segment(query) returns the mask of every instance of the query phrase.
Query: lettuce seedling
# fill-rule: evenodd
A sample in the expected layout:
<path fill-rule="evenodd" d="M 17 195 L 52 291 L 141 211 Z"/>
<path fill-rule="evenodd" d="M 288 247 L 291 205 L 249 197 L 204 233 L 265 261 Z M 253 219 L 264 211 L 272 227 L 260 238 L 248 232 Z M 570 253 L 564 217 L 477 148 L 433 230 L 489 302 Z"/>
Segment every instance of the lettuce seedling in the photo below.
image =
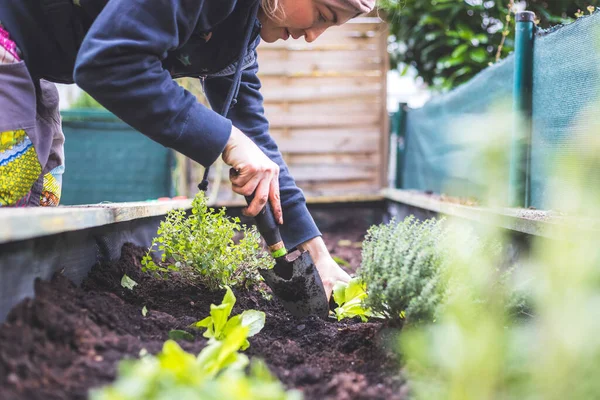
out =
<path fill-rule="evenodd" d="M 284 386 L 274 377 L 262 362 L 254 359 L 247 369 L 249 362 L 246 356 L 238 352 L 246 340 L 249 329 L 244 326 L 238 326 L 222 341 L 212 340 L 197 357 L 184 351 L 176 342 L 170 340 L 165 343 L 161 352 L 157 355 L 146 355 L 137 360 L 124 360 L 119 364 L 118 377 L 111 385 L 90 391 L 90 400 L 162 400 L 171 398 L 213 400 L 235 400 L 242 399 L 265 400 L 302 400 L 302 394 L 297 391 L 286 391 Z"/>
<path fill-rule="evenodd" d="M 378 318 L 382 318 L 383 316 L 374 312 L 369 308 L 364 305 L 364 301 L 367 297 L 367 295 L 364 282 L 357 278 L 353 278 L 347 283 L 343 282 L 339 282 L 334 286 L 333 293 L 334 300 L 338 305 L 334 312 L 338 320 L 339 321 L 345 318 L 361 317 L 362 322 L 367 322 L 369 318 L 377 317 Z"/>
<path fill-rule="evenodd" d="M 198 355 L 197 362 L 201 365 L 202 371 L 205 376 L 212 377 L 224 369 L 228 369 L 243 370 L 248 364 L 248 357 L 238 352 L 248 347 L 248 337 L 249 329 L 247 326 L 237 325 L 229 330 L 228 335 L 221 340 L 211 340 L 206 348 Z"/>
<path fill-rule="evenodd" d="M 242 326 L 248 328 L 247 338 L 253 336 L 259 332 L 265 326 L 265 313 L 257 310 L 247 310 L 242 313 L 231 318 L 229 318 L 236 300 L 235 296 L 230 288 L 226 286 L 226 292 L 220 305 L 211 304 L 210 309 L 210 315 L 202 320 L 195 323 L 192 327 L 201 328 L 207 328 L 202 336 L 219 341 L 226 339 L 238 327 Z M 249 347 L 249 343 L 246 339 L 241 349 L 244 350 Z"/>
<path fill-rule="evenodd" d="M 133 289 L 138 283 L 132 279 L 126 274 L 124 274 L 121 280 L 121 286 L 130 290 L 134 290 Z"/>

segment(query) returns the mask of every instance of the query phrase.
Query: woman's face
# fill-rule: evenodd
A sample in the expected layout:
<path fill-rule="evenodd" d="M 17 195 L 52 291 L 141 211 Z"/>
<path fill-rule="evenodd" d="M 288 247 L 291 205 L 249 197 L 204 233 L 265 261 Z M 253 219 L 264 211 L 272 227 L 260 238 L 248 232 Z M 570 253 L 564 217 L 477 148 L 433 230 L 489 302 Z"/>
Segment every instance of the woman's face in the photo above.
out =
<path fill-rule="evenodd" d="M 279 0 L 279 7 L 275 17 L 267 16 L 261 8 L 259 15 L 259 19 L 262 25 L 261 34 L 261 38 L 265 41 L 271 43 L 281 39 L 286 40 L 290 37 L 297 39 L 304 36 L 307 42 L 312 42 L 330 26 L 341 25 L 354 16 L 348 12 L 333 8 L 319 0 Z"/>

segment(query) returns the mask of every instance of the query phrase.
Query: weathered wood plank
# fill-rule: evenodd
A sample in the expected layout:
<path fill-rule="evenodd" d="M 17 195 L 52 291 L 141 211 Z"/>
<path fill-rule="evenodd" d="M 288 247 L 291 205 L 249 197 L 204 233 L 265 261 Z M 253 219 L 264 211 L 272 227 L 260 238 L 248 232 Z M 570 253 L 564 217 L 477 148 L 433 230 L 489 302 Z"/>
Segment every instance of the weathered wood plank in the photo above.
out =
<path fill-rule="evenodd" d="M 350 154 L 330 153 L 315 154 L 311 153 L 287 154 L 284 156 L 285 160 L 288 165 L 312 165 L 316 164 L 329 165 L 343 165 L 350 164 L 368 166 L 377 168 L 380 162 L 379 153 L 373 152 L 371 153 L 354 153 Z"/>
<path fill-rule="evenodd" d="M 299 79 L 304 78 L 361 78 L 359 79 L 368 78 L 377 78 L 381 77 L 381 71 L 374 69 L 372 70 L 357 70 L 335 71 L 319 71 L 297 72 L 284 72 L 260 73 L 261 78 L 267 77 L 284 78 L 295 78 Z"/>
<path fill-rule="evenodd" d="M 552 239 L 570 241 L 574 239 L 568 236 L 569 229 L 561 229 L 561 225 L 570 226 L 576 226 L 583 232 L 587 232 L 592 235 L 600 234 L 600 220 L 595 219 L 564 216 L 556 212 L 548 211 L 511 208 L 494 208 L 469 206 L 443 201 L 420 192 L 387 188 L 381 191 L 382 195 L 389 200 L 441 214 L 495 226 L 527 234 L 551 238 Z"/>
<path fill-rule="evenodd" d="M 0 243 L 4 243 L 72 231 L 102 226 L 118 222 L 129 221 L 134 219 L 164 215 L 170 210 L 177 208 L 182 208 L 186 209 L 191 207 L 191 200 L 170 200 L 172 201 L 103 204 L 84 206 L 76 206 L 49 208 L 0 208 L 0 222 L 2 226 L 0 233 Z"/>
<path fill-rule="evenodd" d="M 270 57 L 261 57 L 267 61 L 261 61 L 260 75 L 294 75 L 300 73 L 307 74 L 315 72 L 328 72 L 330 73 L 348 71 L 370 71 L 379 70 L 384 58 L 375 51 L 339 51 L 337 52 L 318 53 L 314 52 L 292 53 L 275 53 Z"/>
<path fill-rule="evenodd" d="M 297 182 L 327 181 L 328 182 L 340 181 L 373 180 L 377 177 L 378 171 L 378 163 L 374 164 L 356 164 L 351 163 L 347 164 L 302 164 L 288 165 L 291 173 Z M 228 184 L 229 180 L 229 168 L 224 168 L 221 173 L 221 180 L 224 184 Z M 214 181 L 217 173 L 211 170 L 210 176 Z"/>
<path fill-rule="evenodd" d="M 316 160 L 323 153 L 336 153 L 342 155 L 345 153 L 366 153 L 379 151 L 379 132 L 377 132 L 377 125 L 372 125 L 374 126 L 360 130 L 350 127 L 346 130 L 342 129 L 324 129 L 320 130 L 312 129 L 290 129 L 288 133 L 280 129 L 274 129 L 271 133 L 276 140 L 280 149 L 284 153 L 293 154 L 298 153 L 315 154 Z"/>
<path fill-rule="evenodd" d="M 315 204 L 360 203 L 367 203 L 385 200 L 383 196 L 379 194 L 349 193 L 351 194 L 346 194 L 326 196 L 313 196 L 307 195 L 306 198 L 307 204 Z M 230 199 L 220 199 L 209 205 L 213 207 L 241 207 L 246 206 L 245 200 L 242 196 L 236 195 Z"/>
<path fill-rule="evenodd" d="M 270 126 L 274 128 L 313 128 L 317 127 L 324 128 L 347 127 L 366 126 L 371 126 L 382 122 L 379 113 L 370 113 L 359 115 L 355 115 L 351 114 L 347 115 L 304 115 L 282 114 L 271 115 L 267 113 L 266 114 L 270 122 Z"/>
<path fill-rule="evenodd" d="M 369 86 L 342 86 L 338 85 L 326 86 L 318 86 L 298 87 L 293 90 L 283 87 L 268 87 L 263 90 L 264 101 L 266 105 L 281 103 L 305 103 L 318 104 L 334 102 L 338 102 L 342 100 L 349 101 L 381 101 L 380 97 L 381 85 L 376 84 Z"/>

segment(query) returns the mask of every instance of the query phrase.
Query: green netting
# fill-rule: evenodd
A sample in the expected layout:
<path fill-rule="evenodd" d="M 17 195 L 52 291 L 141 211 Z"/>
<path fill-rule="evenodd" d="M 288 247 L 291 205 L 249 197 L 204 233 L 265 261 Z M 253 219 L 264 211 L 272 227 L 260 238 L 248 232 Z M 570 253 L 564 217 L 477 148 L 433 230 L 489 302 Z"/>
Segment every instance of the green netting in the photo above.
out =
<path fill-rule="evenodd" d="M 597 110 L 600 91 L 600 12 L 569 25 L 538 33 L 534 41 L 533 95 L 532 131 L 529 170 L 529 205 L 542 209 L 549 208 L 546 200 L 549 190 L 568 186 L 556 177 L 556 168 L 568 173 L 567 159 L 577 155 L 593 136 L 600 133 L 594 130 L 600 123 L 600 115 Z M 513 98 L 514 61 L 512 57 L 499 65 L 487 69 L 468 83 L 448 94 L 435 99 L 422 108 L 408 111 L 406 129 L 406 147 L 402 169 L 402 188 L 430 191 L 464 197 L 469 196 L 477 197 L 487 185 L 482 174 L 485 164 L 479 143 L 490 130 L 477 126 L 479 137 L 466 137 L 456 133 L 475 129 L 469 124 L 473 117 L 485 113 L 500 100 Z M 574 168 L 586 167 L 582 162 Z"/>
<path fill-rule="evenodd" d="M 537 208 L 548 208 L 545 198 L 552 185 L 565 186 L 565 182 L 561 182 L 552 177 L 554 168 L 568 168 L 565 163 L 566 157 L 578 154 L 580 147 L 589 142 L 590 135 L 600 134 L 589 128 L 600 122 L 597 104 L 600 86 L 600 13 L 581 19 L 575 23 L 535 38 L 534 53 L 533 122 L 531 162 L 531 205 Z"/>
<path fill-rule="evenodd" d="M 471 136 L 460 134 L 468 131 L 472 133 L 471 123 L 474 117 L 485 115 L 492 108 L 501 103 L 510 105 L 512 101 L 514 58 L 512 56 L 477 75 L 474 79 L 445 95 L 435 98 L 422 108 L 408 111 L 406 123 L 406 142 L 402 172 L 402 189 L 413 189 L 466 197 L 478 197 L 487 184 L 482 173 L 481 162 L 481 146 L 475 146 Z M 485 140 L 486 131 L 480 131 L 478 140 Z"/>
<path fill-rule="evenodd" d="M 107 111 L 67 111 L 62 113 L 65 138 L 65 148 L 66 168 L 63 180 L 61 204 L 67 205 L 99 203 L 105 201 L 116 202 L 139 201 L 172 195 L 171 167 L 173 160 L 172 151 L 149 139 L 124 123 Z"/>

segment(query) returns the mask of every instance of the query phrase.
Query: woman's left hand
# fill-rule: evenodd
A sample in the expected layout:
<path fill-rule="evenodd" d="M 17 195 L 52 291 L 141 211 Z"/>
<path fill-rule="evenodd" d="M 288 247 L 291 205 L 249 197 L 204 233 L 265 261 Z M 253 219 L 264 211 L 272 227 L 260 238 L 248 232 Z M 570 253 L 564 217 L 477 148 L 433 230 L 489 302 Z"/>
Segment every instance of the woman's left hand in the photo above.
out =
<path fill-rule="evenodd" d="M 331 256 L 321 236 L 318 236 L 299 245 L 298 244 L 298 249 L 308 251 L 318 271 L 325 289 L 328 301 L 332 293 L 334 285 L 338 282 L 349 282 L 351 278 L 349 274 L 344 271 L 335 261 Z"/>

